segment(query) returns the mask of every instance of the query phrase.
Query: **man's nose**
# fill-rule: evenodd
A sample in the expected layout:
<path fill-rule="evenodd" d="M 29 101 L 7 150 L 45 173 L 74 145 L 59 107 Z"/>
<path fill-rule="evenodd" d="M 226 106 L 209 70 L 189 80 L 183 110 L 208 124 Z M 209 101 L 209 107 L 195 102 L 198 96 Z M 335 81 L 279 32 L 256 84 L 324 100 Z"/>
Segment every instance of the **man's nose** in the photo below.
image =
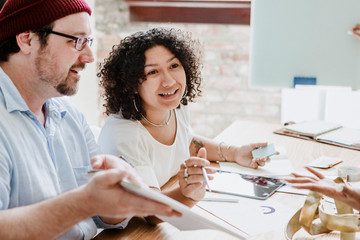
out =
<path fill-rule="evenodd" d="M 94 61 L 94 57 L 91 49 L 89 45 L 87 43 L 86 45 L 82 51 L 81 52 L 80 58 L 79 56 L 81 62 L 86 63 L 90 63 Z"/>

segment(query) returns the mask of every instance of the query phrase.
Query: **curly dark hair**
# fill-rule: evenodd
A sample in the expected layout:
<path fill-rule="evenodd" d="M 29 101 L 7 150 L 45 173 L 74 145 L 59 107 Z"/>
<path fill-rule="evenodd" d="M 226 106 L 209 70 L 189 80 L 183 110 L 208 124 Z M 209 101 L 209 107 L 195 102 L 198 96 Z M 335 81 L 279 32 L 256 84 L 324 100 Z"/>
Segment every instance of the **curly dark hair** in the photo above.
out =
<path fill-rule="evenodd" d="M 106 90 L 104 95 L 106 112 L 107 115 L 121 112 L 125 119 L 141 120 L 142 115 L 147 116 L 142 106 L 140 97 L 137 93 L 139 84 L 146 79 L 144 71 L 145 61 L 145 51 L 156 46 L 164 46 L 178 58 L 184 68 L 186 77 L 186 90 L 184 95 L 180 102 L 181 104 L 186 105 L 201 94 L 200 86 L 202 79 L 200 70 L 201 66 L 200 61 L 200 53 L 199 42 L 192 39 L 190 33 L 174 29 L 154 28 L 149 30 L 138 32 L 121 40 L 119 44 L 114 46 L 110 55 L 100 66 L 101 68 L 97 75 L 101 79 L 100 84 Z M 137 110 L 132 102 L 136 100 L 137 106 Z"/>
<path fill-rule="evenodd" d="M 4 62 L 8 61 L 10 55 L 19 52 L 20 50 L 16 40 L 16 36 L 13 36 L 9 38 L 2 41 L 0 41 L 0 62 Z M 31 31 L 35 33 L 39 36 L 39 40 L 42 48 L 46 46 L 49 33 L 46 31 L 51 30 L 52 30 L 53 24 L 53 23 L 46 25 L 42 27 L 31 30 Z"/>

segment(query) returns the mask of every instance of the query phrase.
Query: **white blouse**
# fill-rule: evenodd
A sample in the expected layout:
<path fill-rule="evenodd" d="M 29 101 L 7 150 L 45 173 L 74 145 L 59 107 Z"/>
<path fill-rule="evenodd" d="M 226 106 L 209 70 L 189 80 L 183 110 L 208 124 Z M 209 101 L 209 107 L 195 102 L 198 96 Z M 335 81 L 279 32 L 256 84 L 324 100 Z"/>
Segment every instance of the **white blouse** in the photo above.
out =
<path fill-rule="evenodd" d="M 98 142 L 103 153 L 112 154 L 118 156 L 123 155 L 131 162 L 138 173 L 143 179 L 145 183 L 149 186 L 160 188 L 173 176 L 177 174 L 183 161 L 190 157 L 189 147 L 193 137 L 193 133 L 190 124 L 190 114 L 187 106 L 181 105 L 180 109 L 175 109 L 177 125 L 177 129 L 175 141 L 172 145 L 165 145 L 155 140 L 143 125 L 138 121 L 123 119 L 122 114 L 110 115 L 101 131 Z"/>

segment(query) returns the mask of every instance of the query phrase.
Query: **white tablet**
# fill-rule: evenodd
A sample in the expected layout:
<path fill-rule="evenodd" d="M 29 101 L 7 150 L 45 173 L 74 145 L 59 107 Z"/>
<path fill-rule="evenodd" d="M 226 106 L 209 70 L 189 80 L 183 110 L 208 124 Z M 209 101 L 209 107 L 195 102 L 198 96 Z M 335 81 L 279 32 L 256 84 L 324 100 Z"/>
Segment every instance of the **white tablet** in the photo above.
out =
<path fill-rule="evenodd" d="M 183 204 L 161 193 L 151 189 L 146 186 L 140 186 L 125 180 L 119 182 L 122 187 L 131 192 L 144 197 L 150 199 L 163 203 L 170 206 L 175 210 L 182 213 L 182 217 L 171 217 L 157 216 L 158 218 L 171 224 L 181 230 L 187 230 L 210 229 L 219 230 L 227 233 L 240 239 L 246 239 L 247 237 L 245 233 L 241 233 L 240 231 L 236 231 L 230 227 L 224 226 L 212 221 L 209 219 L 194 212 L 190 208 Z"/>

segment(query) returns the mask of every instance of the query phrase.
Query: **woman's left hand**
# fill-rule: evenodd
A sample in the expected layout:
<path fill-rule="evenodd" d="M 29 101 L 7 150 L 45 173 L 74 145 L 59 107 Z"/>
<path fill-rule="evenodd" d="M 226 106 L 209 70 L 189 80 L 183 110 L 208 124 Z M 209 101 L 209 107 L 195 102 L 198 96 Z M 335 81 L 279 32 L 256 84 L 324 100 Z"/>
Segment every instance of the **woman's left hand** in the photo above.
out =
<path fill-rule="evenodd" d="M 253 150 L 263 147 L 267 145 L 266 141 L 265 143 L 255 143 L 238 147 L 234 147 L 234 161 L 240 165 L 243 166 L 256 169 L 260 166 L 264 166 L 270 159 L 269 157 L 259 158 L 253 158 L 252 153 Z"/>
<path fill-rule="evenodd" d="M 205 185 L 206 187 L 204 176 L 202 172 L 202 168 L 207 167 L 211 164 L 206 158 L 206 148 L 201 148 L 198 153 L 197 157 L 191 157 L 184 162 L 181 166 L 179 171 L 177 175 L 178 177 L 181 192 L 184 196 L 193 200 L 198 201 L 202 199 L 205 195 Z M 206 168 L 206 172 L 209 174 L 208 176 L 210 180 L 214 178 L 211 174 L 215 173 L 215 170 Z"/>

